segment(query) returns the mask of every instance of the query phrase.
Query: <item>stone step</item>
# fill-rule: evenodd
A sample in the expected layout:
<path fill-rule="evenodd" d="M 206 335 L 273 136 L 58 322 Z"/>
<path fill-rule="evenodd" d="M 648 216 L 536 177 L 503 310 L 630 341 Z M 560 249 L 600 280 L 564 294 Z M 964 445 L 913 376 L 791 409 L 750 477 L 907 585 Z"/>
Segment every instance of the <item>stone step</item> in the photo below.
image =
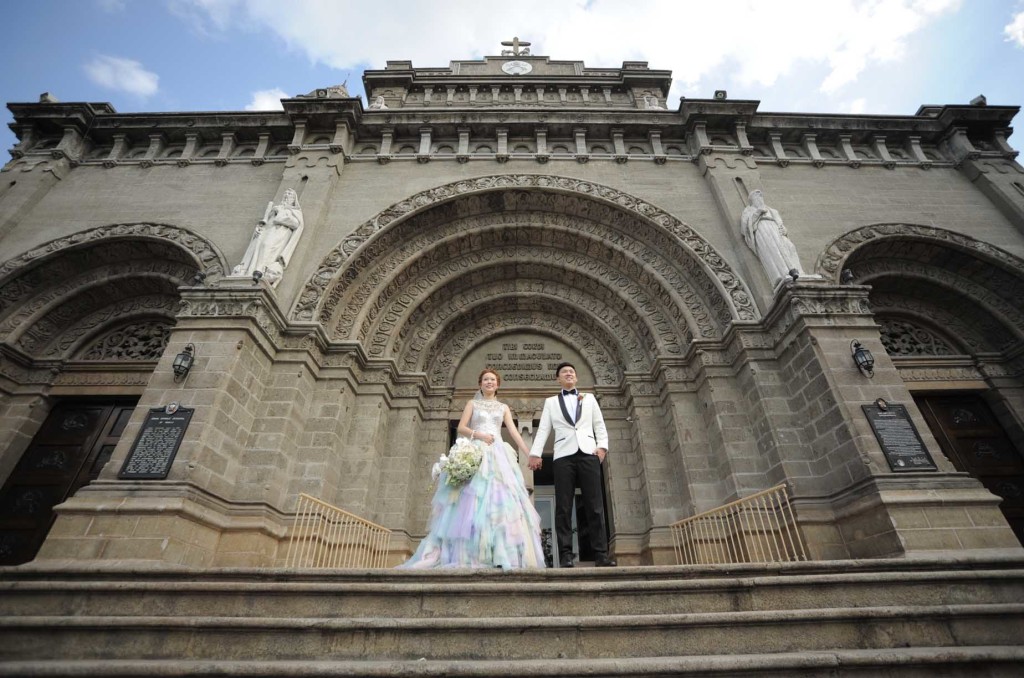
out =
<path fill-rule="evenodd" d="M 228 576 L 219 581 L 167 580 L 139 575 L 123 580 L 63 580 L 57 572 L 49 579 L 0 580 L 0 616 L 199 616 L 356 618 L 361 617 L 415 618 L 512 616 L 516 617 L 642 615 L 851 607 L 977 604 L 1024 601 L 1024 571 L 1018 570 L 874 572 L 778 575 L 644 581 L 629 579 L 591 581 L 587 578 L 561 577 L 544 581 L 501 574 L 459 582 L 384 576 L 351 582 L 334 582 L 327 576 L 316 581 L 238 580 Z"/>
<path fill-rule="evenodd" d="M 1024 637 L 1024 603 L 918 606 L 700 613 L 693 614 L 548 617 L 396 619 L 386 618 L 283 618 L 116 616 L 29 616 L 0 618 L 0 661 L 136 659 L 266 660 L 271 661 L 309 659 L 326 660 L 454 660 L 613 659 L 706 655 L 734 655 L 851 650 L 881 650 L 904 647 L 947 647 L 1020 646 Z"/>
<path fill-rule="evenodd" d="M 23 678 L 78 678 L 100 676 L 112 678 L 179 678 L 187 676 L 220 676 L 230 678 L 290 678 L 328 676 L 343 678 L 437 677 L 466 678 L 558 678 L 584 676 L 595 678 L 665 678 L 683 675 L 708 676 L 758 676 L 762 678 L 787 678 L 797 676 L 834 676 L 875 678 L 882 675 L 894 678 L 935 678 L 939 676 L 982 678 L 1016 678 L 1024 665 L 1024 647 L 987 646 L 966 648 L 931 647 L 735 655 L 677 656 L 619 659 L 531 659 L 514 662 L 485 660 L 329 661 L 318 660 L 262 661 L 181 660 L 33 661 L 0 662 L 0 676 Z"/>

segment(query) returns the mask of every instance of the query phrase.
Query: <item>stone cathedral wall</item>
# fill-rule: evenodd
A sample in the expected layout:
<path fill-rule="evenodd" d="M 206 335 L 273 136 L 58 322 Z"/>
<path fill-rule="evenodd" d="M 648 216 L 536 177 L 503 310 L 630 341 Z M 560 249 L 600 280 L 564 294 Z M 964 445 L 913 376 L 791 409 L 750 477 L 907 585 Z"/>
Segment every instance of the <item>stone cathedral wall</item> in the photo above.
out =
<path fill-rule="evenodd" d="M 123 148 L 125 132 L 83 141 L 67 128 L 58 146 L 24 143 L 52 108 L 16 108 L 23 142 L 0 176 L 0 398 L 0 480 L 10 479 L 47 415 L 62 399 L 134 396 L 139 404 L 99 476 L 61 504 L 39 557 L 55 559 L 127 559 L 199 566 L 283 564 L 297 495 L 306 492 L 394 530 L 390 562 L 406 557 L 426 528 L 431 463 L 443 452 L 489 346 L 498 346 L 512 378 L 502 391 L 527 436 L 554 381 L 533 380 L 551 358 L 528 357 L 527 350 L 577 355 L 608 420 L 612 452 L 605 470 L 613 546 L 623 564 L 673 562 L 669 524 L 693 514 L 785 482 L 814 558 L 878 557 L 946 549 L 1019 548 L 993 494 L 946 458 L 912 396 L 928 390 L 984 392 L 1011 441 L 1024 441 L 1024 314 L 1014 302 L 1024 281 L 1024 174 L 1004 140 L 1012 111 L 957 110 L 945 133 L 934 114 L 888 122 L 892 150 L 878 131 L 842 132 L 854 117 L 825 119 L 827 134 L 805 118 L 754 117 L 756 102 L 683 102 L 679 112 L 628 110 L 632 95 L 608 88 L 606 103 L 619 109 L 557 120 L 545 154 L 541 113 L 517 114 L 511 139 L 501 112 L 469 129 L 454 113 L 364 110 L 359 100 L 287 100 L 286 113 L 217 122 L 201 147 L 197 134 L 169 121 L 167 135 L 133 131 L 134 146 Z M 225 275 L 243 258 L 255 225 L 288 188 L 296 190 L 305 221 L 303 236 L 278 285 Z M 117 474 L 150 409 L 173 403 L 195 410 L 179 453 L 164 480 L 122 479 Z M 754 188 L 781 214 L 806 275 L 774 282 L 740 236 L 739 221 Z M 905 404 L 936 466 L 926 473 L 895 474 L 861 409 L 878 399 Z M 881 322 L 903 313 L 971 354 L 887 355 Z M 118 361 L 94 345 L 125 319 L 164 328 L 163 351 Z M 876 357 L 872 376 L 852 363 L 852 341 L 863 342 Z M 190 344 L 197 362 L 184 379 L 174 375 L 171 362 Z M 424 106 L 434 89 L 391 102 Z M 452 88 L 449 101 L 469 105 L 470 93 Z M 924 146 L 908 129 L 932 125 Z"/>

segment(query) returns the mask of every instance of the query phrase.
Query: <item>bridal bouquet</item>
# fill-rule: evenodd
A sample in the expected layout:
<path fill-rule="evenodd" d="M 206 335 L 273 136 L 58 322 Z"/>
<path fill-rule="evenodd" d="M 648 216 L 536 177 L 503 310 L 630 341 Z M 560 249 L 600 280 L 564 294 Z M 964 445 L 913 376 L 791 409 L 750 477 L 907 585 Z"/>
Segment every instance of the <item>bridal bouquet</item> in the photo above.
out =
<path fill-rule="evenodd" d="M 446 455 L 442 455 L 439 461 L 435 463 L 432 469 L 432 479 L 437 480 L 441 473 L 445 474 L 447 484 L 454 487 L 462 485 L 469 481 L 480 467 L 483 457 L 483 450 L 467 438 L 459 438 Z"/>

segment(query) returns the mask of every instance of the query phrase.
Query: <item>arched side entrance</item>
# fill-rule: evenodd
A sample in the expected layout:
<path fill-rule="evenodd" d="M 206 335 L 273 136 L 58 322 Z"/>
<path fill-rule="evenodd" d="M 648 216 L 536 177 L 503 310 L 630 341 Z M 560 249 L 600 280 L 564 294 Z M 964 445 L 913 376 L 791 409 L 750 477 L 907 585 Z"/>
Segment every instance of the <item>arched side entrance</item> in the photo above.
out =
<path fill-rule="evenodd" d="M 474 385 L 454 383 L 460 366 L 480 345 L 514 335 L 538 346 L 555 339 L 583 357 L 595 383 L 583 385 L 598 394 L 615 441 L 614 460 L 605 468 L 616 537 L 638 553 L 653 524 L 653 515 L 675 512 L 689 503 L 689 480 L 672 443 L 672 410 L 659 404 L 659 360 L 683 360 L 695 341 L 720 341 L 735 319 L 755 319 L 756 311 L 742 283 L 706 242 L 685 225 L 656 208 L 617 191 L 578 181 L 529 174 L 461 182 L 418 194 L 375 217 L 329 253 L 290 313 L 294 320 L 319 320 L 334 341 L 360 343 L 370 358 L 392 362 L 403 376 L 424 378 L 427 394 L 444 394 L 449 404 L 443 412 L 426 410 L 411 434 L 418 445 L 412 452 L 395 437 L 378 447 L 381 459 L 343 480 L 353 489 L 380 481 L 373 468 L 386 468 L 388 481 L 406 485 L 407 494 L 390 499 L 381 519 L 405 526 L 412 535 L 423 534 L 430 489 L 429 464 L 447 449 L 450 421 L 457 416 Z M 504 397 L 516 400 L 520 419 L 530 422 L 554 387 L 554 376 L 504 388 Z M 394 414 L 397 429 L 421 415 Z M 660 408 L 656 419 L 633 416 L 644 408 Z M 387 405 L 395 412 L 403 405 L 393 400 Z M 659 469 L 653 483 L 648 469 Z"/>
<path fill-rule="evenodd" d="M 224 273 L 223 260 L 208 242 L 183 229 L 160 224 L 124 224 L 87 230 L 40 246 L 0 265 L 0 391 L 9 405 L 0 416 L 0 552 L 0 563 L 9 564 L 31 560 L 53 522 L 52 508 L 96 477 L 109 458 L 157 361 L 164 351 L 179 305 L 178 286 L 191 284 L 198 272 L 213 276 Z"/>
<path fill-rule="evenodd" d="M 847 268 L 853 272 L 855 283 L 871 285 L 870 304 L 880 328 L 882 342 L 944 454 L 958 470 L 974 476 L 1002 500 L 1001 509 L 1020 540 L 1024 541 L 1024 316 L 1020 302 L 1024 295 L 1024 262 L 1003 250 L 965 235 L 933 227 L 907 224 L 883 224 L 861 228 L 834 241 L 818 263 L 822 272 L 832 274 Z"/>

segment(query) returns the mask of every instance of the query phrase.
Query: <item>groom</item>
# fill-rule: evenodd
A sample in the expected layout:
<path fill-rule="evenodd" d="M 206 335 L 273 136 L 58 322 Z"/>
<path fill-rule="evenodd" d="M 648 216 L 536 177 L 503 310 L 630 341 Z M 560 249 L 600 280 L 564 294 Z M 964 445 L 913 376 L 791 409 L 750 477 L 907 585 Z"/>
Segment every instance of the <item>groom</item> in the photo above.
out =
<path fill-rule="evenodd" d="M 609 557 L 605 523 L 601 466 L 607 453 L 608 439 L 607 431 L 599 405 L 592 394 L 580 395 L 576 387 L 577 377 L 574 366 L 564 361 L 556 369 L 556 378 L 562 388 L 561 394 L 546 399 L 539 425 L 530 454 L 529 469 L 538 470 L 542 467 L 542 452 L 548 436 L 554 428 L 555 434 L 554 448 L 555 526 L 561 567 L 573 567 L 571 518 L 576 486 L 580 487 L 584 514 L 589 531 L 590 543 L 595 553 L 595 562 L 598 567 L 614 567 L 617 563 Z"/>

